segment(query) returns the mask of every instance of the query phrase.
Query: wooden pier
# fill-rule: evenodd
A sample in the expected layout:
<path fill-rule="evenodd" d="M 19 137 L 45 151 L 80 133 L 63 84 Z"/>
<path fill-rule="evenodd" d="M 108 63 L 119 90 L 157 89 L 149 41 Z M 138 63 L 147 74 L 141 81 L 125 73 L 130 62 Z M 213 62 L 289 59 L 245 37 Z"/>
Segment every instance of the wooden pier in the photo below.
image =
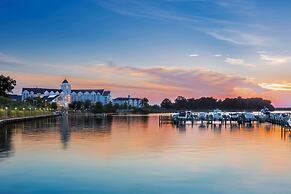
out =
<path fill-rule="evenodd" d="M 211 118 L 203 119 L 202 120 L 194 117 L 186 118 L 175 118 L 170 115 L 159 115 L 159 123 L 160 125 L 165 124 L 167 124 L 184 125 L 187 123 L 191 123 L 192 126 L 195 122 L 203 124 L 212 125 L 212 124 L 214 125 L 218 124 L 221 125 L 234 124 L 242 125 L 247 124 L 252 124 L 258 120 L 255 120 L 247 121 L 242 118 L 234 119 L 226 119 L 224 118 L 219 120 L 209 119 Z"/>

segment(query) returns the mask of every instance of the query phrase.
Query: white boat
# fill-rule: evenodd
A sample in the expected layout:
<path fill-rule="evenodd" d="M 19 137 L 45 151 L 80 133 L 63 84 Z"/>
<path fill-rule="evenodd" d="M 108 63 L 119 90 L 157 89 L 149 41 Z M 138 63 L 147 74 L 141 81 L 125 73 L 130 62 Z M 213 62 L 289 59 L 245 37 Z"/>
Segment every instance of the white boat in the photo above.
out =
<path fill-rule="evenodd" d="M 172 118 L 178 120 L 189 120 L 193 118 L 193 115 L 191 111 L 181 111 L 178 113 L 174 113 L 172 114 Z"/>
<path fill-rule="evenodd" d="M 289 116 L 289 120 L 288 118 L 287 123 L 288 127 L 291 127 L 291 118 Z"/>
<path fill-rule="evenodd" d="M 215 121 L 222 121 L 223 119 L 222 111 L 218 109 L 215 109 L 213 112 L 209 113 L 209 119 Z"/>
<path fill-rule="evenodd" d="M 245 122 L 248 122 L 255 121 L 255 117 L 253 113 L 249 112 L 245 112 L 243 113 L 242 114 L 243 118 Z"/>
<path fill-rule="evenodd" d="M 235 112 L 234 113 L 230 113 L 229 116 L 231 121 L 238 121 L 239 120 L 240 114 Z"/>
<path fill-rule="evenodd" d="M 260 110 L 262 111 L 259 111 L 263 114 L 268 115 L 270 114 L 270 110 L 266 107 Z"/>
<path fill-rule="evenodd" d="M 199 120 L 203 121 L 207 119 L 208 115 L 208 113 L 204 112 L 199 112 L 198 115 L 198 120 Z"/>

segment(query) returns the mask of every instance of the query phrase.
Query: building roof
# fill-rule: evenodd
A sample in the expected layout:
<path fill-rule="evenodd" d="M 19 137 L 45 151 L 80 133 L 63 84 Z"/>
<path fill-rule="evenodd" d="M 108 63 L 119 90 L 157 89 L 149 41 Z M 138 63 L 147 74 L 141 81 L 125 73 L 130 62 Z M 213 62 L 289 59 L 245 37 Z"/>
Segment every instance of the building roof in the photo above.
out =
<path fill-rule="evenodd" d="M 71 90 L 71 94 L 73 92 L 77 93 L 82 92 L 82 93 L 89 92 L 89 93 L 94 92 L 97 94 L 98 93 L 101 95 L 106 96 L 110 95 L 111 91 L 106 91 L 103 89 L 81 89 L 77 90 Z M 33 92 L 35 94 L 42 94 L 46 91 L 51 92 L 51 91 L 56 92 L 58 91 L 60 93 L 63 91 L 60 89 L 56 89 L 40 88 L 23 88 L 22 91 L 23 93 L 26 89 L 29 92 Z"/>
<path fill-rule="evenodd" d="M 59 91 L 57 92 L 61 92 L 63 91 L 59 89 L 55 89 L 41 88 L 23 88 L 22 91 L 23 92 L 26 90 L 30 92 L 32 91 L 33 92 L 36 94 L 39 93 L 44 93 L 46 91 L 51 92 L 51 91 L 55 92 Z"/>
<path fill-rule="evenodd" d="M 64 79 L 62 83 L 68 83 L 67 79 Z"/>
<path fill-rule="evenodd" d="M 119 97 L 112 100 L 124 100 L 124 101 L 129 99 L 132 100 L 143 100 L 140 98 L 133 98 L 123 97 Z"/>
<path fill-rule="evenodd" d="M 8 97 L 13 100 L 18 101 L 19 101 L 23 98 L 22 97 L 21 95 L 12 94 L 11 93 Z"/>
<path fill-rule="evenodd" d="M 71 90 L 71 92 L 75 92 L 76 93 L 80 92 L 84 93 L 87 92 L 92 93 L 90 92 L 100 93 L 102 95 L 104 91 L 104 89 L 81 89 L 77 90 Z"/>
<path fill-rule="evenodd" d="M 110 95 L 111 91 L 104 91 L 102 95 L 105 96 L 106 96 Z"/>
<path fill-rule="evenodd" d="M 52 101 L 61 95 L 48 95 L 50 96 L 46 96 L 43 98 L 49 101 Z"/>

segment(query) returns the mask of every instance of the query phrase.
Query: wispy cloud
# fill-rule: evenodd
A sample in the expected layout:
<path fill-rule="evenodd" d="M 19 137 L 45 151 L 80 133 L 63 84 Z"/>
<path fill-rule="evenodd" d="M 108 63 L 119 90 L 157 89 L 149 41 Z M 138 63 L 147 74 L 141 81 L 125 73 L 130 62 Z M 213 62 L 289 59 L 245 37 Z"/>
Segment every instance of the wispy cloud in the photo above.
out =
<path fill-rule="evenodd" d="M 260 58 L 268 63 L 268 64 L 273 65 L 277 65 L 289 63 L 291 62 L 291 56 L 289 55 L 286 56 L 282 55 L 272 55 L 264 54 L 260 54 Z"/>
<path fill-rule="evenodd" d="M 223 30 L 215 30 L 207 32 L 206 33 L 211 36 L 219 40 L 226 41 L 234 44 L 243 45 L 254 45 L 252 46 L 262 45 L 266 44 L 267 41 L 266 40 L 263 36 L 258 35 L 247 32 L 240 31 L 231 29 L 227 29 Z"/>
<path fill-rule="evenodd" d="M 20 66 L 25 65 L 27 64 L 23 61 L 13 56 L 5 54 L 0 52 L 0 65 L 11 66 L 11 65 L 14 66 Z"/>
<path fill-rule="evenodd" d="M 280 91 L 291 91 L 291 83 L 260 83 L 259 85 L 263 88 L 271 90 Z"/>
<path fill-rule="evenodd" d="M 261 51 L 257 51 L 258 54 L 264 54 L 268 52 L 262 50 Z"/>
<path fill-rule="evenodd" d="M 244 59 L 234 58 L 229 58 L 229 57 L 225 59 L 225 62 L 232 65 L 236 65 L 250 67 L 256 67 L 254 66 L 256 65 L 252 64 L 245 62 L 245 61 Z"/>
<path fill-rule="evenodd" d="M 214 57 L 222 57 L 222 55 L 220 54 L 215 54 Z"/>
<path fill-rule="evenodd" d="M 198 54 L 190 54 L 189 57 L 198 57 L 200 55 Z"/>
<path fill-rule="evenodd" d="M 252 32 L 253 29 L 257 31 L 266 28 L 257 24 L 253 24 L 249 22 L 244 22 L 243 18 L 251 12 L 249 11 L 256 8 L 248 2 L 239 0 L 231 1 L 219 0 L 215 1 L 205 0 L 163 0 L 163 4 L 156 3 L 153 1 L 141 1 L 127 0 L 123 1 L 105 0 L 107 1 L 100 0 L 96 0 L 97 4 L 116 13 L 123 15 L 134 17 L 139 17 L 157 20 L 164 20 L 182 23 L 197 31 L 208 35 L 213 38 L 235 44 L 244 45 L 264 45 L 268 40 L 263 36 Z M 192 14 L 187 14 L 179 12 L 175 9 L 172 9 L 179 3 L 184 3 L 188 1 L 189 5 L 193 10 Z M 214 7 L 216 12 L 211 18 L 211 14 L 207 17 L 197 13 L 210 9 L 209 7 Z M 221 19 L 226 17 L 214 17 L 221 14 L 224 15 L 229 15 L 231 19 Z M 198 11 L 198 7 L 202 9 Z M 236 21 L 238 17 L 240 20 Z"/>

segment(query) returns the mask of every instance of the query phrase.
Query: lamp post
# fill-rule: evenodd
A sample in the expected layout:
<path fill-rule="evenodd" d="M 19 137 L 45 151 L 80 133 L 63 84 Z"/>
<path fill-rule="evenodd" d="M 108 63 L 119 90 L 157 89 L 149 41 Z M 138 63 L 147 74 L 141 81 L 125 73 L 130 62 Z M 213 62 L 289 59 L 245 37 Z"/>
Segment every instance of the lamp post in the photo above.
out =
<path fill-rule="evenodd" d="M 23 108 L 24 116 L 25 118 L 25 108 Z"/>
<path fill-rule="evenodd" d="M 31 107 L 29 108 L 30 112 L 30 117 L 32 115 L 31 111 Z"/>
<path fill-rule="evenodd" d="M 17 118 L 17 107 L 15 107 L 15 115 Z"/>
<path fill-rule="evenodd" d="M 5 116 L 7 119 L 8 115 L 8 107 L 5 107 Z"/>

